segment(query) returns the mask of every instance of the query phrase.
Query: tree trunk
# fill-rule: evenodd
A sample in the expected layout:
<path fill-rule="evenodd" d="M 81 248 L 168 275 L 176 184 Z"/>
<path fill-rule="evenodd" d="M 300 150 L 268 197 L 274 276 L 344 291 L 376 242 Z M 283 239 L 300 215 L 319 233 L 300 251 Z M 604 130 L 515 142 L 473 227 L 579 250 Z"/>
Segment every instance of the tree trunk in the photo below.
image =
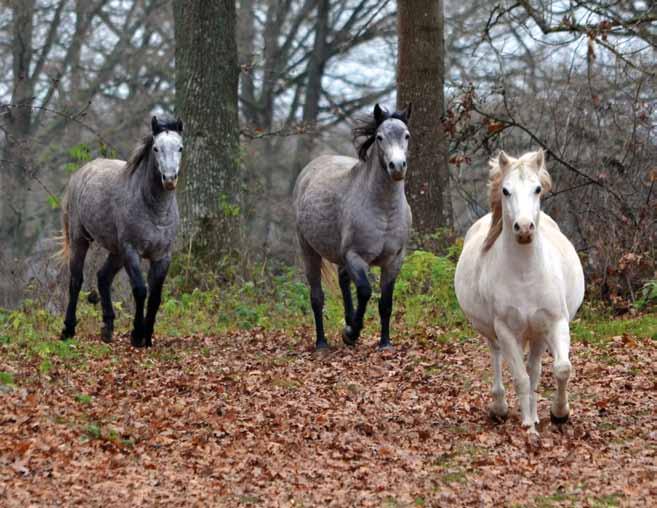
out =
<path fill-rule="evenodd" d="M 318 119 L 320 101 L 322 93 L 322 81 L 325 67 L 328 57 L 328 43 L 327 39 L 329 28 L 330 0 L 319 0 L 313 50 L 311 54 L 307 68 L 307 78 L 305 90 L 305 98 L 302 121 L 305 128 L 313 130 Z M 301 135 L 298 140 L 289 188 L 291 193 L 298 175 L 308 161 L 314 146 L 315 134 L 311 132 Z"/>
<path fill-rule="evenodd" d="M 398 92 L 398 110 L 412 102 L 413 109 L 410 121 L 411 139 L 407 188 L 407 195 L 412 211 L 415 230 L 422 235 L 430 234 L 451 223 L 449 200 L 447 141 L 441 122 L 444 112 L 444 21 L 442 0 L 408 0 L 398 3 L 398 26 L 399 48 L 397 82 Z"/>
<path fill-rule="evenodd" d="M 2 156 L 0 179 L 0 191 L 4 197 L 0 201 L 0 238 L 7 239 L 10 247 L 17 252 L 24 251 L 28 246 L 25 229 L 26 198 L 28 183 L 28 176 L 31 170 L 31 157 L 32 151 L 29 139 L 32 127 L 32 108 L 34 100 L 34 81 L 29 73 L 33 57 L 33 48 L 32 41 L 35 0 L 16 1 L 13 9 L 12 32 L 12 69 L 13 87 L 11 101 L 11 108 L 5 117 L 6 141 Z"/>
<path fill-rule="evenodd" d="M 240 204 L 238 98 L 238 84 L 239 72 L 235 32 L 236 6 L 233 0 L 175 0 L 174 7 L 176 54 L 176 102 L 178 114 L 183 119 L 185 147 L 181 168 L 181 184 L 178 194 L 185 240 L 193 239 L 194 246 L 213 254 L 226 254 L 239 249 L 241 214 Z"/>

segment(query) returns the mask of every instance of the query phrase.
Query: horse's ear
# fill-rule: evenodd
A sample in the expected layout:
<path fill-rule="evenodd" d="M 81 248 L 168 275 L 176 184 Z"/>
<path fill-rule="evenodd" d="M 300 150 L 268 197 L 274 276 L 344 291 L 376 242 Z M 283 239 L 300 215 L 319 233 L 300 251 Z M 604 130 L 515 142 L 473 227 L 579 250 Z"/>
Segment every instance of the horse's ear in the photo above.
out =
<path fill-rule="evenodd" d="M 409 102 L 405 110 L 404 110 L 402 114 L 404 119 L 404 122 L 407 123 L 410 119 L 412 111 L 412 102 Z"/>
<path fill-rule="evenodd" d="M 511 160 L 509 156 L 502 150 L 501 150 L 498 155 L 498 164 L 503 174 L 508 170 L 511 164 Z"/>
<path fill-rule="evenodd" d="M 183 123 L 181 119 L 178 119 L 176 123 L 176 130 L 180 133 L 184 132 L 183 131 Z"/>
<path fill-rule="evenodd" d="M 156 116 L 153 116 L 152 119 L 151 124 L 153 137 L 160 133 L 162 129 Z"/>
<path fill-rule="evenodd" d="M 377 103 L 374 108 L 374 110 L 373 115 L 377 126 L 387 119 L 388 115 L 387 111 L 380 107 L 381 106 Z"/>
<path fill-rule="evenodd" d="M 545 159 L 544 150 L 541 148 L 536 151 L 534 155 L 535 161 L 536 166 L 539 171 L 544 168 L 545 164 Z"/>

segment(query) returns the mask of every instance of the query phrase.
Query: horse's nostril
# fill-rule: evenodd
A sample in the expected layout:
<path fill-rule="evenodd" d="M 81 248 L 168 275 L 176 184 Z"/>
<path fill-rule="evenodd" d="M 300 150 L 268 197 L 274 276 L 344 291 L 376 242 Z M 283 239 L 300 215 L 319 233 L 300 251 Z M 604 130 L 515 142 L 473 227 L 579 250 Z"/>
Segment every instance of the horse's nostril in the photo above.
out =
<path fill-rule="evenodd" d="M 518 222 L 514 223 L 513 227 L 515 231 L 519 231 L 520 229 L 520 227 L 518 223 L 516 223 Z"/>
<path fill-rule="evenodd" d="M 407 162 L 405 161 L 402 162 L 402 167 L 405 168 L 406 168 L 407 164 Z"/>
<path fill-rule="evenodd" d="M 389 168 L 394 170 L 395 169 L 395 165 L 392 161 L 390 162 L 389 163 Z"/>
<path fill-rule="evenodd" d="M 530 223 L 530 230 L 534 230 L 535 229 L 535 225 L 532 221 L 532 223 Z"/>

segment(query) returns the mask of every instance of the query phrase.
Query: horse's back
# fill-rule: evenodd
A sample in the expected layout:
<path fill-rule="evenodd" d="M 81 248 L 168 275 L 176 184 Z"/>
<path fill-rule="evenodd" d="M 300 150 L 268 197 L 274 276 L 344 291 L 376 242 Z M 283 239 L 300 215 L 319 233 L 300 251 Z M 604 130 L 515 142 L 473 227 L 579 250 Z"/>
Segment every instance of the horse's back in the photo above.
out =
<path fill-rule="evenodd" d="M 73 241 L 82 237 L 97 241 L 110 251 L 115 251 L 117 247 L 116 230 L 113 213 L 116 189 L 122 186 L 122 181 L 125 177 L 125 161 L 110 159 L 95 159 L 85 165 L 73 174 L 68 184 L 66 196 L 66 209 L 68 217 L 70 233 Z"/>
<path fill-rule="evenodd" d="M 309 246 L 317 253 L 335 264 L 339 261 L 341 237 L 340 238 L 341 203 L 349 189 L 352 176 L 351 172 L 354 166 L 358 164 L 358 160 L 350 157 L 326 155 L 318 157 L 312 161 L 303 169 L 298 178 L 294 190 L 293 197 L 296 219 L 297 232 L 302 243 L 302 248 Z"/>
<path fill-rule="evenodd" d="M 357 159 L 351 157 L 334 155 L 324 155 L 314 159 L 305 166 L 299 175 L 296 182 L 293 194 L 293 199 L 296 207 L 299 200 L 310 186 L 314 191 L 325 192 L 333 192 L 340 188 L 342 183 L 346 184 L 349 173 L 354 166 L 358 163 Z"/>

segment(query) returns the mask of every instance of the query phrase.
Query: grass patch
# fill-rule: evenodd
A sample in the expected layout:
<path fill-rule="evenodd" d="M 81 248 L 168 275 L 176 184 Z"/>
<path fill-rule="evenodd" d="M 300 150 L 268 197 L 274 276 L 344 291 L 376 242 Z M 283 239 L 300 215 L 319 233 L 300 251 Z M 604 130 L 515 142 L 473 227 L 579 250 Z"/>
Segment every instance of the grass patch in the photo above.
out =
<path fill-rule="evenodd" d="M 15 383 L 13 374 L 9 372 L 4 371 L 0 371 L 0 385 L 13 386 Z"/>

